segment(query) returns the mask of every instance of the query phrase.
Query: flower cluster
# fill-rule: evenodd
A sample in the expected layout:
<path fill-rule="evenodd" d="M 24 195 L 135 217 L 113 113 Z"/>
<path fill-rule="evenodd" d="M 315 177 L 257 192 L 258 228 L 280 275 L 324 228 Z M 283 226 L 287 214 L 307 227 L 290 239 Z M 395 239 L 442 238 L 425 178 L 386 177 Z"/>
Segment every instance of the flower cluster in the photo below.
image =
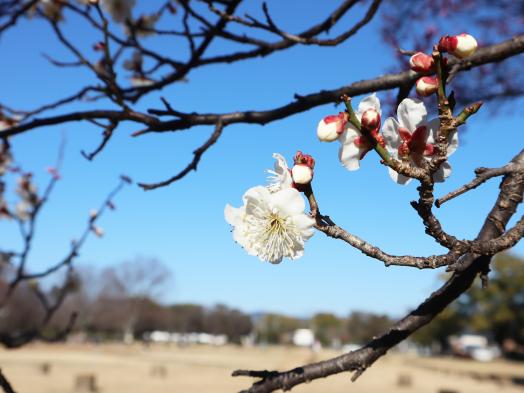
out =
<path fill-rule="evenodd" d="M 357 170 L 360 166 L 360 161 L 373 146 L 370 137 L 381 146 L 385 148 L 393 158 L 408 161 L 415 167 L 423 167 L 423 160 L 429 161 L 435 153 L 434 145 L 439 128 L 439 118 L 426 121 L 427 111 L 423 102 L 417 99 L 408 98 L 403 100 L 397 108 L 397 119 L 391 118 L 386 119 L 380 134 L 380 103 L 376 95 L 372 94 L 361 101 L 355 116 L 361 123 L 361 127 L 367 130 L 366 136 L 347 120 L 347 115 L 343 117 L 339 115 L 335 117 L 344 119 L 343 129 L 338 138 L 342 145 L 340 149 L 339 157 L 342 164 L 349 170 Z M 440 182 L 450 175 L 452 169 L 446 160 L 434 175 L 434 181 Z M 454 132 L 449 136 L 447 156 L 451 155 L 456 149 L 458 145 L 458 134 Z M 317 135 L 321 141 L 328 141 L 322 138 L 324 134 L 323 128 L 331 126 L 327 120 L 336 116 L 329 116 L 320 121 L 317 130 Z M 399 184 L 406 184 L 411 180 L 389 168 L 391 178 Z"/>
<path fill-rule="evenodd" d="M 361 134 L 361 131 L 350 122 L 347 113 L 341 113 L 338 115 L 331 115 L 326 117 L 319 122 L 317 129 L 317 135 L 320 141 L 327 142 L 331 142 L 338 139 L 341 144 L 339 155 L 340 160 L 347 169 L 352 171 L 360 168 L 360 162 L 368 152 L 372 149 L 372 145 L 368 138 Z M 380 102 L 376 94 L 372 94 L 361 101 L 356 112 L 356 117 L 370 132 L 380 145 L 384 145 L 384 141 L 379 133 L 381 112 Z"/>
<path fill-rule="evenodd" d="M 409 63 L 411 70 L 424 75 L 416 81 L 416 91 L 420 96 L 425 97 L 434 94 L 438 87 L 438 80 L 434 73 L 436 72 L 433 57 L 422 52 L 416 52 L 410 59 Z M 468 34 L 460 34 L 456 36 L 445 36 L 440 39 L 438 46 L 439 51 L 443 52 L 447 52 L 460 59 L 465 58 L 474 54 L 477 48 L 477 42 L 474 37 Z"/>
<path fill-rule="evenodd" d="M 258 256 L 260 260 L 272 263 L 280 263 L 284 257 L 292 259 L 300 258 L 304 252 L 304 244 L 313 234 L 313 227 L 315 220 L 305 213 L 305 202 L 296 186 L 309 183 L 313 176 L 314 159 L 310 156 L 298 152 L 295 157 L 295 165 L 289 170 L 286 160 L 278 153 L 272 155 L 276 159 L 274 171 L 269 171 L 271 175 L 271 181 L 269 187 L 259 186 L 251 188 L 244 194 L 243 199 L 244 204 L 238 208 L 226 205 L 224 213 L 226 221 L 233 226 L 233 239 L 247 251 L 249 255 Z"/>
<path fill-rule="evenodd" d="M 356 112 L 351 108 L 350 100 L 345 97 L 347 111 L 324 117 L 317 125 L 317 137 L 322 142 L 340 141 L 339 158 L 343 166 L 351 171 L 359 169 L 361 161 L 371 149 L 376 149 L 388 167 L 390 177 L 398 184 L 407 184 L 412 180 L 404 174 L 416 174 L 429 168 L 428 163 L 439 163 L 438 169 L 431 172 L 435 182 L 441 182 L 451 174 L 451 166 L 446 159 L 458 148 L 458 136 L 455 128 L 449 127 L 441 132 L 439 118 L 427 120 L 427 109 L 420 99 L 404 98 L 397 107 L 397 118 L 388 117 L 382 126 L 382 115 L 380 102 L 375 93 L 361 99 Z M 238 208 L 227 205 L 225 209 L 225 219 L 233 228 L 233 238 L 250 254 L 272 263 L 280 263 L 284 257 L 296 259 L 303 255 L 305 241 L 312 237 L 315 220 L 304 212 L 305 203 L 299 191 L 312 194 L 310 185 L 314 174 L 315 159 L 299 151 L 295 156 L 293 168 L 289 168 L 285 159 L 279 154 L 273 154 L 275 161 L 274 170 L 270 170 L 270 183 L 267 187 L 259 186 L 249 189 L 243 196 L 244 204 Z M 434 74 L 445 75 L 447 60 L 439 55 L 432 56 L 418 51 L 409 59 L 410 68 L 421 75 L 416 84 L 417 94 L 427 96 L 436 92 L 440 85 L 445 86 L 444 76 L 440 82 Z M 461 34 L 457 36 L 444 36 L 437 47 L 440 54 L 446 52 L 461 59 L 473 54 L 477 47 L 476 40 L 471 35 Z M 445 153 L 438 150 L 447 145 Z M 432 160 L 438 153 L 437 160 Z M 402 167 L 401 163 L 410 165 Z M 404 173 L 398 173 L 394 168 Z"/>

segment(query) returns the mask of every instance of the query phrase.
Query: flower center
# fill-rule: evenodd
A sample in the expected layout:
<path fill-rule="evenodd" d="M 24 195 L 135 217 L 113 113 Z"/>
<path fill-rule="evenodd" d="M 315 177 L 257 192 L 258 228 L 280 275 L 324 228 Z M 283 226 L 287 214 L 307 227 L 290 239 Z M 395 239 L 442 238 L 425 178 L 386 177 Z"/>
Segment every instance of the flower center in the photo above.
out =
<path fill-rule="evenodd" d="M 293 257 L 296 253 L 297 246 L 303 246 L 303 242 L 300 231 L 293 222 L 291 218 L 282 216 L 279 211 L 273 209 L 257 217 L 251 216 L 249 220 L 250 226 L 248 235 L 251 239 L 252 244 L 256 245 L 257 253 L 261 258 L 270 262 L 277 263 L 281 261 L 283 257 Z"/>
<path fill-rule="evenodd" d="M 422 156 L 430 156 L 434 154 L 434 145 L 426 143 L 429 136 L 429 129 L 425 126 L 419 126 L 412 134 L 405 128 L 399 127 L 398 131 L 402 141 L 398 149 L 398 154 L 401 156 L 406 156 L 410 155 L 414 157 L 420 158 Z"/>

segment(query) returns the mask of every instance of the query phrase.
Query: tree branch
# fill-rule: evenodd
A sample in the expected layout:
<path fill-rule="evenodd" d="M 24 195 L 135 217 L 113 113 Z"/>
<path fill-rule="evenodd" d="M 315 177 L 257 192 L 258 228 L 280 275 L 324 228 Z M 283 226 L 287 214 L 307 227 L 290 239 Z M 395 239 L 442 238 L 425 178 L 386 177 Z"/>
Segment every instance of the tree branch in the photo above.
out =
<path fill-rule="evenodd" d="M 392 326 L 389 330 L 379 337 L 374 339 L 365 346 L 357 350 L 332 359 L 303 366 L 283 372 L 257 372 L 242 370 L 234 371 L 232 376 L 245 375 L 260 377 L 260 381 L 256 382 L 245 392 L 254 393 L 268 393 L 279 389 L 288 390 L 295 386 L 312 380 L 347 371 L 356 371 L 353 380 L 359 376 L 380 357 L 386 354 L 388 350 L 431 321 L 446 307 L 468 289 L 479 274 L 484 274 L 489 267 L 491 256 L 483 256 L 479 257 L 472 254 L 468 254 L 461 259 L 463 271 L 455 272 L 449 280 L 418 307 Z M 520 173 L 510 173 L 505 176 L 501 184 L 501 190 L 494 206 L 488 215 L 477 238 L 478 241 L 486 241 L 500 236 L 504 231 L 505 226 L 516 210 L 518 204 L 522 202 L 524 190 L 524 175 Z M 511 161 L 521 166 L 524 161 L 524 150 Z"/>

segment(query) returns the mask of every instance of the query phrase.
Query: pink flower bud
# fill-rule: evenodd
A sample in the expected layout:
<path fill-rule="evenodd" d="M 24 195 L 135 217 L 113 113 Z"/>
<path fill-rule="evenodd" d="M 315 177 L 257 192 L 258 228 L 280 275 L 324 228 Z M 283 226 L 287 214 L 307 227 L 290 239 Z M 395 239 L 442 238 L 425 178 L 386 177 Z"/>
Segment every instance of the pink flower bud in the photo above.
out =
<path fill-rule="evenodd" d="M 416 83 L 416 90 L 418 95 L 424 97 L 428 96 L 436 92 L 438 88 L 438 80 L 436 76 L 426 76 L 418 79 Z"/>
<path fill-rule="evenodd" d="M 325 142 L 330 142 L 335 141 L 344 130 L 347 123 L 347 115 L 343 112 L 341 112 L 337 115 L 331 115 L 326 117 L 320 121 L 317 127 L 317 136 L 320 141 Z"/>
<path fill-rule="evenodd" d="M 379 129 L 381 124 L 381 118 L 379 113 L 374 109 L 367 109 L 363 114 L 361 119 L 361 123 L 362 127 L 370 131 L 373 131 Z"/>
<path fill-rule="evenodd" d="M 425 73 L 432 72 L 434 67 L 434 62 L 432 56 L 426 54 L 421 52 L 416 52 L 410 59 L 409 64 L 410 62 L 410 67 L 413 71 L 418 72 Z"/>
<path fill-rule="evenodd" d="M 93 225 L 91 228 L 92 232 L 98 237 L 100 238 L 103 237 L 104 233 L 104 231 L 101 227 L 95 226 Z"/>
<path fill-rule="evenodd" d="M 440 39 L 438 46 L 439 50 L 443 52 L 448 52 L 458 58 L 462 59 L 472 55 L 476 50 L 478 46 L 476 39 L 472 36 L 468 34 L 463 33 L 456 36 L 445 36 Z"/>
<path fill-rule="evenodd" d="M 53 167 L 48 167 L 47 170 L 47 172 L 51 175 L 54 180 L 58 180 L 62 177 L 61 176 L 57 168 Z"/>
<path fill-rule="evenodd" d="M 296 185 L 300 185 L 309 184 L 313 178 L 315 162 L 314 158 L 310 155 L 304 154 L 299 150 L 294 157 L 294 165 L 291 170 L 293 181 Z"/>
<path fill-rule="evenodd" d="M 105 49 L 105 43 L 100 41 L 93 45 L 93 50 L 96 51 L 104 51 Z"/>

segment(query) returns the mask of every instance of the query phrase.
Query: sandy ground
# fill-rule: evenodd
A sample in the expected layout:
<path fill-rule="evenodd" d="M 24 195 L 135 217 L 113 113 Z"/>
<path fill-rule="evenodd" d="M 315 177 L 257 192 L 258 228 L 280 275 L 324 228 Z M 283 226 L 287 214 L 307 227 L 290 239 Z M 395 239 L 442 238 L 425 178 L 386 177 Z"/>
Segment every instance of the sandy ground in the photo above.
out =
<path fill-rule="evenodd" d="M 243 377 L 230 378 L 231 371 L 238 368 L 265 369 L 285 369 L 340 354 L 332 351 L 325 351 L 315 354 L 303 349 L 274 347 L 248 349 L 229 346 L 216 348 L 200 346 L 187 348 L 157 345 L 153 347 L 110 345 L 35 345 L 12 351 L 0 350 L 0 366 L 18 393 L 75 393 L 75 378 L 79 375 L 88 374 L 95 375 L 99 393 L 166 393 L 237 392 L 250 385 L 251 379 Z M 438 393 L 446 390 L 458 393 L 524 393 L 524 385 L 519 386 L 509 382 L 480 379 L 479 375 L 503 375 L 524 378 L 524 363 L 512 363 L 501 361 L 481 364 L 466 360 L 417 358 L 392 354 L 380 360 L 354 383 L 350 383 L 350 375 L 346 373 L 293 388 L 294 392 L 312 393 L 316 392 L 335 393 L 377 393 L 382 392 L 401 393 Z M 410 386 L 402 386 L 398 381 L 403 378 L 411 380 Z M 49 362 L 49 373 L 43 373 L 41 366 Z"/>

